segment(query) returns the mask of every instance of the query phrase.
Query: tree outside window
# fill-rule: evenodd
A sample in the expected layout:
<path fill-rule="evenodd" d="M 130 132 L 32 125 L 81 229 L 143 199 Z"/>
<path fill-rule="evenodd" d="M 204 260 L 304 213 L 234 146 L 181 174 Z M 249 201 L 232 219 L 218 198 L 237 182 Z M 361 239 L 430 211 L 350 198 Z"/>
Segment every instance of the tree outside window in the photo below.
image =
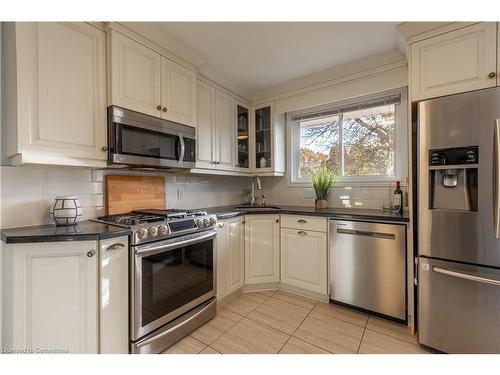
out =
<path fill-rule="evenodd" d="M 363 109 L 349 111 L 316 119 L 299 121 L 300 137 L 299 178 L 307 178 L 315 168 L 325 166 L 339 176 L 374 176 L 395 177 L 395 104 L 389 104 Z"/>

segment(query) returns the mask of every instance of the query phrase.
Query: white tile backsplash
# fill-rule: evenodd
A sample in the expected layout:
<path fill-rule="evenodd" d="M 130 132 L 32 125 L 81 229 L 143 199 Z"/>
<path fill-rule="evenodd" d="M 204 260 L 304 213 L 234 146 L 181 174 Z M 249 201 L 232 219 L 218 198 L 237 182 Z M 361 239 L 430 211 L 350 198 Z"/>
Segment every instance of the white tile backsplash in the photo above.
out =
<path fill-rule="evenodd" d="M 151 175 L 158 174 L 150 172 L 106 170 L 94 170 L 82 168 L 31 165 L 19 167 L 0 166 L 0 204 L 1 208 L 0 223 L 0 228 L 46 224 L 52 223 L 49 213 L 55 197 L 59 195 L 77 195 L 83 207 L 82 220 L 93 218 L 104 214 L 104 175 L 109 174 L 118 174 Z M 166 173 L 166 199 L 168 208 L 196 208 L 234 204 L 241 203 L 243 189 L 248 188 L 250 183 L 250 178 L 221 176 L 178 174 Z M 183 192 L 183 199 L 177 199 L 177 188 L 181 188 Z"/>
<path fill-rule="evenodd" d="M 19 167 L 0 166 L 0 190 L 1 205 L 0 228 L 45 224 L 52 223 L 49 213 L 55 197 L 59 195 L 77 195 L 83 207 L 83 219 L 94 218 L 104 214 L 104 175 L 111 174 L 154 175 L 159 173 L 152 172 L 105 170 L 95 170 L 79 168 L 31 165 Z M 163 173 L 166 177 L 166 199 L 168 208 L 199 208 L 226 205 L 235 205 L 243 202 L 243 190 L 250 189 L 251 177 L 240 177 L 205 175 L 194 175 L 186 173 Z M 394 187 L 369 186 L 371 187 L 335 187 L 329 199 L 329 206 L 334 207 L 368 208 L 379 209 L 389 204 Z M 261 177 L 263 190 L 257 193 L 257 201 L 260 202 L 262 192 L 267 197 L 268 204 L 309 206 L 314 206 L 314 194 L 307 188 L 287 187 L 287 177 Z M 181 195 L 176 194 L 178 189 L 182 190 Z"/>

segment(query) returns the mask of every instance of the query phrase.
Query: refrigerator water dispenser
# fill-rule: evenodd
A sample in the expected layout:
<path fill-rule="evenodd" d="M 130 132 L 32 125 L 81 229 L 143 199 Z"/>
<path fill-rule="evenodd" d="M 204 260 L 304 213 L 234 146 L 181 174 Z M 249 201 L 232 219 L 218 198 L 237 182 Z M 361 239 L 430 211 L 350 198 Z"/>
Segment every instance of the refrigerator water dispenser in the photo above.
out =
<path fill-rule="evenodd" d="M 477 211 L 478 193 L 478 146 L 466 147 L 434 150 L 430 150 L 429 155 L 429 209 L 452 210 Z"/>

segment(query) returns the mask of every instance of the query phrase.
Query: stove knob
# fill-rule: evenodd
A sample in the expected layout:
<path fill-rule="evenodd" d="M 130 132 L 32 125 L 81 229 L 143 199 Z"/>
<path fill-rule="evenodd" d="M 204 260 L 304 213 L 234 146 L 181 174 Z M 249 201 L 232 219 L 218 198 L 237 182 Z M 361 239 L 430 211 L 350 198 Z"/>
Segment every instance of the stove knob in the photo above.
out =
<path fill-rule="evenodd" d="M 142 228 L 137 231 L 137 237 L 142 240 L 147 238 L 148 234 L 148 231 L 144 228 Z"/>
<path fill-rule="evenodd" d="M 159 234 L 163 236 L 168 235 L 168 227 L 166 225 L 162 225 L 160 226 L 159 227 Z"/>
<path fill-rule="evenodd" d="M 204 220 L 203 218 L 203 222 L 204 226 L 209 226 L 210 225 L 210 221 L 209 220 L 205 218 Z"/>
<path fill-rule="evenodd" d="M 196 225 L 200 228 L 202 228 L 204 225 L 203 221 L 198 219 L 197 221 L 196 219 Z"/>
<path fill-rule="evenodd" d="M 153 238 L 157 236 L 158 234 L 158 228 L 156 227 L 150 227 L 148 231 L 150 237 L 154 237 Z"/>
<path fill-rule="evenodd" d="M 216 219 L 212 217 L 208 220 L 210 221 L 210 225 L 212 226 L 216 224 Z"/>

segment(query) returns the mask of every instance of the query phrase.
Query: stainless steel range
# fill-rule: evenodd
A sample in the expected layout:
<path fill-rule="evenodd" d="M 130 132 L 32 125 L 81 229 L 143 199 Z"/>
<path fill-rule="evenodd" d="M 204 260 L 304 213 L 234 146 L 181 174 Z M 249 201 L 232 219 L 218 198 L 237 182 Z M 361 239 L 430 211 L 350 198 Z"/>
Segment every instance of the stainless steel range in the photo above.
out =
<path fill-rule="evenodd" d="M 99 217 L 98 221 L 131 228 L 130 275 L 130 353 L 157 353 L 161 352 L 215 316 L 216 312 L 215 292 L 216 288 L 215 256 L 216 226 L 217 220 L 215 215 L 210 215 L 203 211 L 191 210 L 142 210 L 129 213 Z"/>

